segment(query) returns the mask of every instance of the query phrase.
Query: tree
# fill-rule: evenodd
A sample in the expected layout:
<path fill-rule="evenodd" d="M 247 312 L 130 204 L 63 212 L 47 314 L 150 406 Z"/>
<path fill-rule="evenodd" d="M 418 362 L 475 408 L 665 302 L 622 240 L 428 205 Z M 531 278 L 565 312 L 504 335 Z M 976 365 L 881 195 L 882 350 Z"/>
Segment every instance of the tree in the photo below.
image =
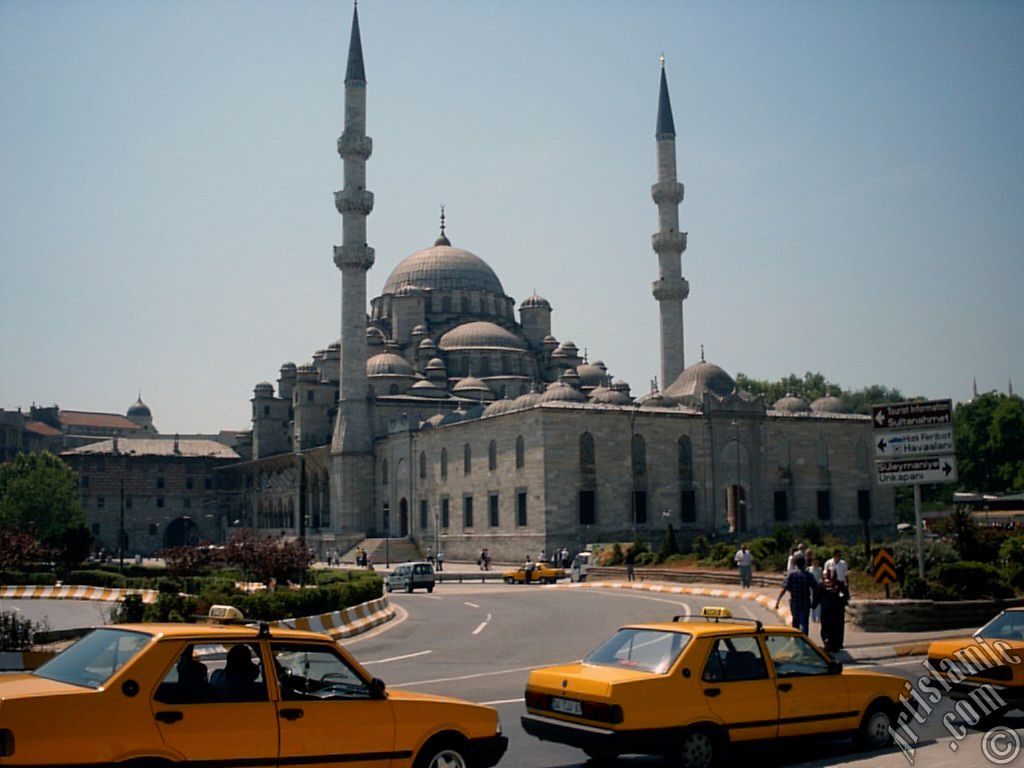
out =
<path fill-rule="evenodd" d="M 35 561 L 39 556 L 40 550 L 38 541 L 29 533 L 19 530 L 0 529 L 0 571 L 14 571 L 23 570 L 25 566 Z"/>
<path fill-rule="evenodd" d="M 27 454 L 18 454 L 13 462 L 0 466 L 0 525 L 8 529 L 31 532 L 45 545 L 56 543 L 65 531 L 84 525 L 85 519 L 80 503 L 77 474 L 61 459 L 47 452 Z"/>
<path fill-rule="evenodd" d="M 659 561 L 665 561 L 667 558 L 679 553 L 680 551 L 673 527 L 669 522 L 665 535 L 658 557 Z"/>
<path fill-rule="evenodd" d="M 249 578 L 265 582 L 272 578 L 280 582 L 298 581 L 313 560 L 311 553 L 301 540 L 288 542 L 269 539 L 258 536 L 249 531 L 241 531 L 230 539 L 224 551 L 225 561 L 242 568 Z"/>
<path fill-rule="evenodd" d="M 954 427 L 961 489 L 981 492 L 1003 492 L 1024 491 L 1024 401 L 1020 397 L 988 392 L 967 403 L 958 403 L 954 412 Z"/>
<path fill-rule="evenodd" d="M 854 413 L 869 414 L 871 405 L 880 403 L 899 402 L 907 399 L 898 389 L 890 388 L 880 385 L 872 385 L 856 390 L 845 390 L 837 384 L 831 383 L 821 372 L 808 372 L 801 377 L 793 373 L 776 381 L 755 379 L 743 373 L 737 373 L 736 380 L 739 387 L 754 394 L 762 394 L 769 405 L 788 394 L 799 396 L 810 402 L 830 393 L 846 402 Z"/>

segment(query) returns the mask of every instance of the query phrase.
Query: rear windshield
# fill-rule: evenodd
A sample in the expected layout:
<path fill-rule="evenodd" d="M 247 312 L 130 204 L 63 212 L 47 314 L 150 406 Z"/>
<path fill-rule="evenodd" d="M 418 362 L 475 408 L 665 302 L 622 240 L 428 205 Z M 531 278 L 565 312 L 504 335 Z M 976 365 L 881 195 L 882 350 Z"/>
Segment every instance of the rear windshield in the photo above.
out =
<path fill-rule="evenodd" d="M 583 660 L 587 663 L 627 668 L 660 674 L 667 674 L 693 636 L 686 633 L 639 629 L 621 629 Z"/>
<path fill-rule="evenodd" d="M 1024 611 L 1008 611 L 997 616 L 975 633 L 975 636 L 989 639 L 1024 640 Z"/>
<path fill-rule="evenodd" d="M 129 661 L 152 639 L 151 635 L 130 631 L 110 629 L 96 629 L 35 670 L 34 674 L 49 679 L 91 688 L 99 688 Z"/>
<path fill-rule="evenodd" d="M 424 574 L 428 575 L 432 573 L 432 568 L 428 563 L 423 565 L 416 565 L 413 569 L 414 573 L 419 574 Z"/>

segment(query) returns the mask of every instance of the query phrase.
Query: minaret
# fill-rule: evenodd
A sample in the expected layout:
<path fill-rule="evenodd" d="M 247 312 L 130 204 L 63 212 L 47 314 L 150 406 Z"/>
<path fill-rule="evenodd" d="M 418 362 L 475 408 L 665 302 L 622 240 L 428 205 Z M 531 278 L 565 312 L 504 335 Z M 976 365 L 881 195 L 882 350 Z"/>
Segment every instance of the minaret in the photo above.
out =
<path fill-rule="evenodd" d="M 677 182 L 676 172 L 675 132 L 664 64 L 662 56 L 660 88 L 656 133 L 658 181 L 652 187 L 652 197 L 658 208 L 659 230 L 652 238 L 652 246 L 658 257 L 659 279 L 652 284 L 652 292 L 660 307 L 661 381 L 664 388 L 672 385 L 684 368 L 684 336 L 682 302 L 689 294 L 689 284 L 681 275 L 681 254 L 686 248 L 686 233 L 679 231 L 678 207 L 684 197 L 684 186 Z"/>
<path fill-rule="evenodd" d="M 332 527 L 364 529 L 370 523 L 373 484 L 372 439 L 366 370 L 366 272 L 374 264 L 374 251 L 366 244 L 366 218 L 373 208 L 374 197 L 366 188 L 366 162 L 372 151 L 372 141 L 366 134 L 366 84 L 357 8 L 354 9 L 345 83 L 345 107 L 344 130 L 336 145 L 344 165 L 344 190 L 335 193 L 336 208 L 342 217 L 343 245 L 334 247 L 334 262 L 341 272 L 341 339 L 339 403 L 332 442 Z"/>

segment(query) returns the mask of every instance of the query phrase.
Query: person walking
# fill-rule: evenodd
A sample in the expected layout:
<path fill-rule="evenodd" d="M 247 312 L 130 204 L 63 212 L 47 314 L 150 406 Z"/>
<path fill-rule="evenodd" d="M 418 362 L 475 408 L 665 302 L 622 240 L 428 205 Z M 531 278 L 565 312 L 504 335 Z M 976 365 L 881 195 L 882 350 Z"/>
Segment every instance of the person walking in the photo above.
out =
<path fill-rule="evenodd" d="M 534 565 L 529 555 L 527 555 L 524 564 L 524 580 L 525 584 L 531 584 L 532 573 L 534 569 Z"/>
<path fill-rule="evenodd" d="M 821 610 L 821 621 L 820 630 L 822 643 L 826 651 L 831 654 L 838 653 L 843 648 L 845 637 L 845 607 L 848 600 L 848 593 L 843 583 L 839 581 L 834 570 L 826 568 L 823 572 L 820 594 Z"/>
<path fill-rule="evenodd" d="M 815 579 L 817 585 L 820 588 L 823 576 L 823 569 L 818 559 L 814 558 L 811 562 L 811 567 L 807 570 Z M 821 604 L 820 599 L 812 602 L 810 618 L 813 623 L 820 623 L 821 609 Z"/>
<path fill-rule="evenodd" d="M 444 560 L 444 556 L 443 552 L 439 549 L 437 553 L 436 559 L 437 565 L 437 571 L 439 572 L 443 571 Z"/>
<path fill-rule="evenodd" d="M 798 542 L 791 550 L 787 563 L 786 570 L 787 574 L 795 570 L 795 561 L 796 557 L 803 557 L 806 565 L 806 559 L 802 543 Z"/>
<path fill-rule="evenodd" d="M 741 584 L 743 588 L 750 588 L 752 565 L 753 561 L 752 554 L 744 542 L 734 556 L 734 560 L 739 569 Z"/>
<path fill-rule="evenodd" d="M 625 555 L 625 562 L 627 577 L 627 581 L 634 581 L 635 579 L 634 571 L 635 559 L 633 548 L 630 548 Z"/>
<path fill-rule="evenodd" d="M 837 581 L 841 584 L 846 592 L 849 592 L 848 573 L 848 567 L 846 563 L 842 558 L 842 552 L 839 548 L 833 550 L 833 557 L 825 563 L 824 570 L 833 572 Z"/>
<path fill-rule="evenodd" d="M 809 632 L 809 615 L 812 601 L 816 591 L 816 583 L 813 576 L 805 570 L 806 563 L 802 555 L 794 556 L 794 570 L 787 575 L 774 607 L 779 608 L 782 597 L 788 591 L 790 595 L 790 608 L 792 616 L 792 626 L 799 629 L 806 634 Z"/>

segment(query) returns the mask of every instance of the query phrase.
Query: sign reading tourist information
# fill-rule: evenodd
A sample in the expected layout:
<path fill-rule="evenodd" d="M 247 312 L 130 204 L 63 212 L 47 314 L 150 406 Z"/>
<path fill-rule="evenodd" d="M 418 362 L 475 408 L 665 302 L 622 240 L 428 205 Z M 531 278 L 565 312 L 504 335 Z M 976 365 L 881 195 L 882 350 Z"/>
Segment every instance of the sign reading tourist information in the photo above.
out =
<path fill-rule="evenodd" d="M 898 580 L 895 566 L 894 551 L 890 548 L 880 548 L 875 554 L 873 560 L 873 573 L 875 583 L 888 585 L 894 583 Z"/>
<path fill-rule="evenodd" d="M 878 483 L 885 485 L 912 485 L 955 482 L 957 478 L 951 399 L 896 403 L 872 406 L 872 416 Z"/>
<path fill-rule="evenodd" d="M 946 483 L 951 483 L 957 481 L 956 460 L 955 455 L 945 455 L 919 458 L 876 461 L 876 466 L 879 483 L 883 485 L 889 484 L 904 485 Z"/>

